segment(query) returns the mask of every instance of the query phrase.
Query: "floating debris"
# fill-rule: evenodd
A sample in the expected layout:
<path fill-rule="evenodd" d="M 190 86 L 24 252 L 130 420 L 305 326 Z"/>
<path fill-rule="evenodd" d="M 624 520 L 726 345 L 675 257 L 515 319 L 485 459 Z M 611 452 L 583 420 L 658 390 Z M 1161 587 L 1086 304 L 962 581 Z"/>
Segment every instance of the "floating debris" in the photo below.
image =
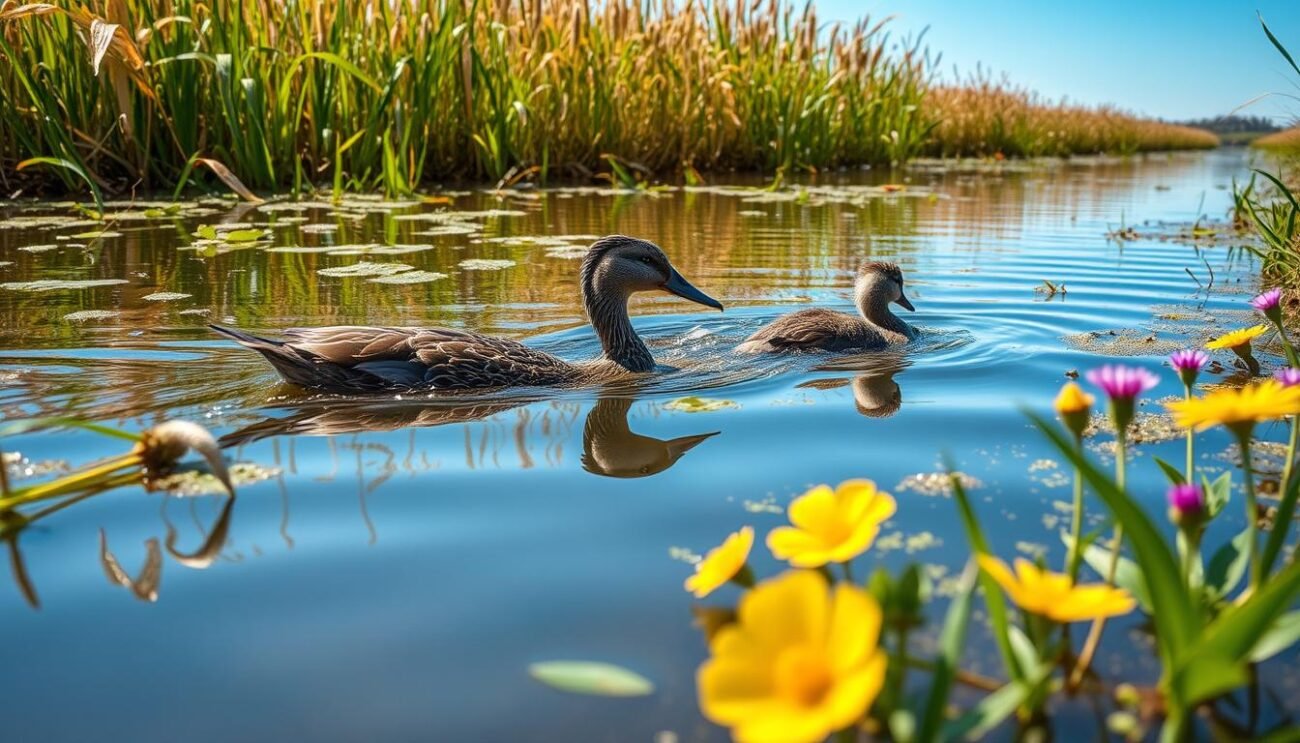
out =
<path fill-rule="evenodd" d="M 118 317 L 120 313 L 116 311 L 102 310 L 82 310 L 73 312 L 63 315 L 62 319 L 71 322 L 84 322 L 96 320 L 106 320 Z"/>
<path fill-rule="evenodd" d="M 1160 339 L 1156 333 L 1129 329 L 1093 331 L 1064 336 L 1063 341 L 1074 349 L 1110 356 L 1156 356 L 1167 355 L 1185 346 L 1186 340 Z"/>
<path fill-rule="evenodd" d="M 710 412 L 728 409 L 739 409 L 740 405 L 734 401 L 719 399 L 711 399 L 694 396 L 688 396 L 668 402 L 663 407 L 667 410 L 689 413 Z"/>
<path fill-rule="evenodd" d="M 190 309 L 186 309 L 179 312 L 180 315 L 207 315 L 211 313 L 211 310 L 207 308 L 194 308 Z"/>
<path fill-rule="evenodd" d="M 60 290 L 69 290 L 119 285 L 130 283 L 123 279 L 59 280 L 46 279 L 24 282 L 14 282 L 0 283 L 0 288 L 16 291 L 33 292 L 42 292 Z"/>
<path fill-rule="evenodd" d="M 411 270 L 369 279 L 371 283 L 391 284 L 399 285 L 425 283 L 437 281 L 448 278 L 448 274 L 422 270 Z"/>
<path fill-rule="evenodd" d="M 352 265 L 319 269 L 317 273 L 324 276 L 337 277 L 380 277 L 391 276 L 402 272 L 414 270 L 412 266 L 398 263 L 378 263 L 362 261 Z"/>
<path fill-rule="evenodd" d="M 35 245 L 20 247 L 17 249 L 20 251 L 32 253 L 41 253 L 56 250 L 60 247 L 58 244 L 44 244 L 40 245 Z"/>
<path fill-rule="evenodd" d="M 143 300 L 160 302 L 173 301 L 190 298 L 192 294 L 176 292 L 156 292 L 142 297 Z"/>
<path fill-rule="evenodd" d="M 64 474 L 71 471 L 71 465 L 65 460 L 31 460 L 19 452 L 12 451 L 8 452 L 0 452 L 0 465 L 6 468 L 6 473 L 11 480 L 41 477 L 58 474 Z"/>
<path fill-rule="evenodd" d="M 499 270 L 516 266 L 516 261 L 505 259 L 467 259 L 462 261 L 458 264 L 461 269 L 466 270 Z"/>
<path fill-rule="evenodd" d="M 915 473 L 903 479 L 894 489 L 898 492 L 904 492 L 908 491 L 925 496 L 951 496 L 951 489 L 950 474 L 946 472 Z M 961 472 L 953 472 L 964 489 L 971 490 L 983 487 L 983 483 L 976 478 Z"/>
<path fill-rule="evenodd" d="M 151 483 L 153 487 L 177 496 L 186 497 L 209 495 L 225 495 L 227 490 L 220 480 L 209 472 L 190 469 L 167 476 Z M 232 465 L 228 469 L 231 482 L 237 488 L 252 484 L 279 476 L 281 468 L 265 467 L 257 464 L 240 462 Z"/>

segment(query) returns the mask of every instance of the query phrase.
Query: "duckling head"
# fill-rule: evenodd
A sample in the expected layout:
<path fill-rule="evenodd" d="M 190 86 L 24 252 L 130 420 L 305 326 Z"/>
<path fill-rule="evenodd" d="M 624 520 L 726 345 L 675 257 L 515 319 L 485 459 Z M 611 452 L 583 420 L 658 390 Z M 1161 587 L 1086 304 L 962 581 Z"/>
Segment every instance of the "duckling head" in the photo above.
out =
<path fill-rule="evenodd" d="M 863 263 L 859 269 L 855 285 L 855 299 L 857 305 L 865 317 L 873 318 L 882 310 L 887 312 L 889 303 L 895 303 L 909 311 L 916 311 L 904 292 L 904 277 L 898 265 L 890 262 L 871 261 Z"/>

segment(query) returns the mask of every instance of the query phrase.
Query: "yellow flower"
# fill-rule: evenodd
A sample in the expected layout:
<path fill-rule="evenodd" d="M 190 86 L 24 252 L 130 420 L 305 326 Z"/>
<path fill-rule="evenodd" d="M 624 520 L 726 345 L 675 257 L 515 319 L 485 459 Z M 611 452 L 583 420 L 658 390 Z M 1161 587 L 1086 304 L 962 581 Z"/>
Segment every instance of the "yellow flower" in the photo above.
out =
<path fill-rule="evenodd" d="M 733 738 L 744 743 L 813 743 L 855 723 L 865 714 L 883 686 L 888 656 L 878 646 L 882 617 L 881 608 L 864 589 L 845 583 L 830 589 L 822 576 L 811 571 L 790 571 L 756 587 L 740 600 L 737 622 L 720 631 L 711 646 L 711 658 L 700 667 L 697 680 L 702 713 L 713 722 L 732 728 Z"/>
<path fill-rule="evenodd" d="M 754 534 L 752 527 L 746 526 L 728 536 L 721 545 L 708 552 L 704 558 L 695 566 L 697 572 L 685 580 L 685 588 L 699 598 L 703 598 L 732 579 L 745 565 L 753 544 Z"/>
<path fill-rule="evenodd" d="M 1004 562 L 988 555 L 978 555 L 977 560 L 981 568 L 993 578 L 1022 610 L 1046 617 L 1057 622 L 1066 623 L 1127 614 L 1135 608 L 1136 602 L 1127 591 L 1102 584 L 1082 586 L 1072 585 L 1068 575 L 1042 570 L 1027 560 L 1019 557 L 1015 562 L 1015 576 Z"/>
<path fill-rule="evenodd" d="M 1076 383 L 1071 381 L 1063 386 L 1055 400 L 1055 409 L 1059 415 L 1064 416 L 1088 412 L 1094 402 L 1094 397 L 1088 394 Z"/>
<path fill-rule="evenodd" d="M 1237 389 L 1225 388 L 1215 390 L 1202 397 L 1168 403 L 1165 407 L 1173 413 L 1176 423 L 1182 427 L 1202 430 L 1220 424 L 1231 428 L 1243 425 L 1300 414 L 1300 386 L 1284 386 L 1276 380 L 1269 379 L 1249 386 Z"/>
<path fill-rule="evenodd" d="M 849 480 L 841 483 L 834 492 L 826 485 L 819 485 L 793 501 L 788 510 L 789 518 L 793 526 L 779 527 L 771 531 L 767 538 L 767 546 L 777 558 L 787 560 L 796 567 L 813 568 L 832 562 L 845 562 L 867 550 L 876 538 L 881 524 L 895 513 L 896 503 L 890 494 L 877 491 L 874 482 L 867 480 Z"/>
<path fill-rule="evenodd" d="M 1229 332 L 1206 344 L 1206 348 L 1211 350 L 1234 349 L 1240 346 L 1248 345 L 1251 341 L 1269 331 L 1269 327 L 1263 324 L 1258 325 Z"/>

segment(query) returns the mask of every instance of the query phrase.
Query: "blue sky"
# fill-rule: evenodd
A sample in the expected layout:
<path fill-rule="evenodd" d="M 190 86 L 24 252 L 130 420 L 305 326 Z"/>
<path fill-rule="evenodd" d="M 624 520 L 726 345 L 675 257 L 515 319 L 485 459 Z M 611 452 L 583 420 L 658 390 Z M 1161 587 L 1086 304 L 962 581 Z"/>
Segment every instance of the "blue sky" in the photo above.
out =
<path fill-rule="evenodd" d="M 852 20 L 867 11 L 874 19 L 894 15 L 894 33 L 915 33 L 928 26 L 927 42 L 932 50 L 941 51 L 944 75 L 973 70 L 979 64 L 1047 95 L 1088 103 L 1110 102 L 1146 115 L 1177 119 L 1221 115 L 1266 92 L 1300 95 L 1300 80 L 1268 42 L 1255 18 L 1258 9 L 1274 32 L 1300 60 L 1300 0 L 1233 0 L 1172 2 L 1168 0 L 1093 0 L 1087 3 L 1050 0 L 816 0 L 822 20 Z M 1300 100 L 1275 95 L 1246 109 L 1244 113 L 1273 116 L 1283 123 L 1300 116 Z"/>

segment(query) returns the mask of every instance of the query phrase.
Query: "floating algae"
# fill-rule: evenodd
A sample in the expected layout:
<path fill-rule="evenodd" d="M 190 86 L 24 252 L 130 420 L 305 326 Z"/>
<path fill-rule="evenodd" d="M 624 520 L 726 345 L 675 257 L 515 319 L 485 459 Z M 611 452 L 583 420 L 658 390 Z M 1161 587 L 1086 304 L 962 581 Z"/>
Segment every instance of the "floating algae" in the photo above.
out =
<path fill-rule="evenodd" d="M 60 247 L 58 244 L 44 244 L 40 245 L 34 245 L 19 247 L 18 250 L 20 251 L 32 253 L 41 253 L 56 250 Z"/>
<path fill-rule="evenodd" d="M 688 396 L 671 401 L 663 406 L 666 410 L 689 413 L 708 412 L 729 409 L 737 409 L 741 406 L 734 401 L 719 399 L 712 399 L 695 396 Z"/>
<path fill-rule="evenodd" d="M 412 270 L 370 279 L 370 283 L 392 284 L 396 285 L 426 283 L 448 278 L 447 274 L 422 270 Z"/>
<path fill-rule="evenodd" d="M 457 265 L 464 270 L 499 270 L 512 267 L 517 265 L 515 261 L 506 259 L 467 259 L 462 261 Z"/>
<path fill-rule="evenodd" d="M 82 310 L 65 314 L 61 319 L 72 322 L 85 322 L 95 320 L 105 320 L 118 317 L 120 313 L 116 311 L 102 310 Z"/>
<path fill-rule="evenodd" d="M 398 263 L 378 263 L 362 261 L 351 265 L 319 269 L 317 273 L 324 276 L 337 277 L 382 277 L 391 276 L 402 272 L 414 270 L 412 266 Z"/>
<path fill-rule="evenodd" d="M 192 294 L 176 292 L 156 292 L 142 297 L 143 300 L 160 302 L 173 301 L 189 298 L 193 296 Z"/>
<path fill-rule="evenodd" d="M 916 473 L 905 478 L 894 488 L 898 492 L 904 492 L 908 491 L 925 496 L 951 496 L 951 485 L 949 472 L 932 472 L 930 473 Z M 957 477 L 964 490 L 971 490 L 983 487 L 983 483 L 976 478 L 961 472 L 953 472 L 952 475 Z"/>
<path fill-rule="evenodd" d="M 1159 338 L 1155 332 L 1146 332 L 1130 329 L 1093 331 L 1063 336 L 1064 342 L 1072 348 L 1102 355 L 1117 356 L 1152 356 L 1167 355 L 1185 346 L 1187 341 L 1182 341 Z"/>
<path fill-rule="evenodd" d="M 23 282 L 14 282 L 0 283 L 0 288 L 16 291 L 37 292 L 91 288 L 127 284 L 128 280 L 120 279 L 63 280 L 45 279 Z"/>

